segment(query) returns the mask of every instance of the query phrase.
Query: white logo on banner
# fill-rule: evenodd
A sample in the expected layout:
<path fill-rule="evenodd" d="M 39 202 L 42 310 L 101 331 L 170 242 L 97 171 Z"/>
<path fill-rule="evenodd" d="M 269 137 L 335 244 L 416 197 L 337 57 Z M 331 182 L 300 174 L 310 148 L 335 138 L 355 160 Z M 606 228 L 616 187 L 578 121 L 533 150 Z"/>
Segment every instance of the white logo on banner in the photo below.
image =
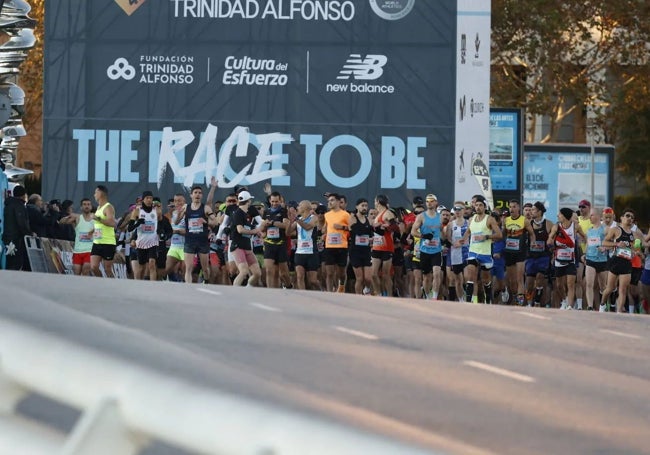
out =
<path fill-rule="evenodd" d="M 360 54 L 351 54 L 336 79 L 343 80 L 348 80 L 351 76 L 356 80 L 375 80 L 382 76 L 384 67 L 388 60 L 386 56 L 382 55 L 367 55 L 362 59 Z"/>
<path fill-rule="evenodd" d="M 130 64 L 126 58 L 121 57 L 116 59 L 114 63 L 107 68 L 107 76 L 112 80 L 116 80 L 120 78 L 127 80 L 131 80 L 136 76 L 135 68 Z"/>
<path fill-rule="evenodd" d="M 350 54 L 343 67 L 337 76 L 337 80 L 371 81 L 379 79 L 384 73 L 384 67 L 389 60 L 385 55 L 369 54 L 364 57 L 359 54 Z M 392 85 L 371 84 L 367 82 L 356 84 L 353 81 L 348 83 L 340 83 L 326 84 L 326 91 L 328 92 L 380 94 L 391 94 L 395 92 L 395 87 Z"/>

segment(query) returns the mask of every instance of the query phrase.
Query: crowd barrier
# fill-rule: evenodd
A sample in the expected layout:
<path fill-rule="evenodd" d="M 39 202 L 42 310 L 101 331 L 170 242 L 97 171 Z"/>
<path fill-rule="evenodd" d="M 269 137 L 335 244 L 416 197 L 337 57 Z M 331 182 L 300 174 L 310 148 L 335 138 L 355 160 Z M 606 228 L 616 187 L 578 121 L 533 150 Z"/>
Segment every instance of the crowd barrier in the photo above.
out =
<path fill-rule="evenodd" d="M 73 254 L 74 242 L 64 240 L 25 236 L 25 243 L 32 272 L 66 274 L 74 274 L 72 258 Z M 116 278 L 127 279 L 127 274 L 126 259 L 122 250 L 116 252 L 113 264 L 113 273 Z M 103 265 L 100 265 L 101 272 L 105 276 Z"/>

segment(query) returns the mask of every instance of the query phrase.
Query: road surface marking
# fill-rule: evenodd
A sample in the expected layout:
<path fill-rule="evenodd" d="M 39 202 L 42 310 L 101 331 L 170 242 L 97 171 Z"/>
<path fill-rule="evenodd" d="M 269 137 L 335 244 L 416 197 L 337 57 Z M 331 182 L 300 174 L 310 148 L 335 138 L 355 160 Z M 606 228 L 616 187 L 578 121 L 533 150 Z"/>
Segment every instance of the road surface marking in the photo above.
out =
<path fill-rule="evenodd" d="M 205 288 L 200 287 L 195 289 L 197 289 L 197 291 L 209 294 L 220 296 L 222 295 L 222 293 L 218 291 L 214 291 L 209 289 L 205 289 Z"/>
<path fill-rule="evenodd" d="M 265 305 L 260 303 L 251 302 L 250 305 L 259 309 L 272 312 L 282 312 L 282 310 L 274 307 Z"/>
<path fill-rule="evenodd" d="M 517 314 L 520 314 L 528 317 L 545 320 L 551 320 L 551 318 L 549 317 L 544 316 L 531 313 L 523 311 L 518 311 Z"/>
<path fill-rule="evenodd" d="M 503 376 L 516 380 L 524 382 L 535 382 L 534 378 L 508 370 L 497 367 L 479 362 L 471 360 L 467 360 L 462 363 L 469 366 Z"/>
<path fill-rule="evenodd" d="M 601 329 L 602 332 L 622 337 L 634 339 L 642 339 L 642 337 L 637 335 L 621 332 L 605 329 Z"/>
<path fill-rule="evenodd" d="M 380 339 L 377 336 L 367 333 L 347 328 L 339 326 L 333 326 L 334 329 L 338 331 L 369 340 L 376 340 Z"/>

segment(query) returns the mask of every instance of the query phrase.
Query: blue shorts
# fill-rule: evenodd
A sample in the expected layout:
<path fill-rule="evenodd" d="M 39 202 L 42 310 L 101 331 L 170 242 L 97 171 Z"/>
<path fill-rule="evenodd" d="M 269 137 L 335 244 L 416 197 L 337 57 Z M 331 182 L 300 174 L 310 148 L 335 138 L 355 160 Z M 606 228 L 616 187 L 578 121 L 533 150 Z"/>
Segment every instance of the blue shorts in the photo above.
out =
<path fill-rule="evenodd" d="M 650 286 L 650 270 L 648 269 L 644 269 L 641 276 L 641 282 L 642 284 Z"/>
<path fill-rule="evenodd" d="M 525 268 L 525 275 L 529 277 L 534 277 L 538 274 L 547 274 L 550 266 L 550 256 L 543 256 L 535 258 L 530 258 L 526 261 Z"/>
<path fill-rule="evenodd" d="M 493 259 L 491 255 L 487 255 L 477 254 L 470 251 L 467 258 L 467 264 L 470 265 L 480 266 L 481 269 L 488 270 L 493 267 L 494 263 Z"/>
<path fill-rule="evenodd" d="M 491 276 L 495 277 L 498 280 L 503 280 L 505 277 L 506 261 L 507 260 L 503 257 L 497 259 L 493 259 L 493 266 L 491 270 Z"/>

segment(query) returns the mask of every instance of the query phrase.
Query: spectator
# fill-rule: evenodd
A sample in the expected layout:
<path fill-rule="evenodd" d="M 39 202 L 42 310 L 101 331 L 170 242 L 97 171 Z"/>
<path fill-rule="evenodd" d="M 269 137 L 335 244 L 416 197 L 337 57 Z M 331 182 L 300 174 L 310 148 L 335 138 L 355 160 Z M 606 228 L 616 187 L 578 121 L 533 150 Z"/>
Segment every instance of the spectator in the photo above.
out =
<path fill-rule="evenodd" d="M 32 230 L 38 237 L 45 238 L 48 236 L 48 224 L 49 222 L 44 213 L 44 206 L 42 197 L 38 194 L 32 194 L 28 199 L 26 207 L 29 220 L 29 224 Z"/>
<path fill-rule="evenodd" d="M 3 217 L 5 222 L 2 238 L 6 252 L 6 268 L 9 270 L 17 270 L 28 269 L 28 264 L 24 236 L 31 234 L 31 230 L 27 212 L 25 205 L 26 197 L 26 192 L 24 187 L 17 185 L 13 191 L 13 196 L 6 199 Z"/>

